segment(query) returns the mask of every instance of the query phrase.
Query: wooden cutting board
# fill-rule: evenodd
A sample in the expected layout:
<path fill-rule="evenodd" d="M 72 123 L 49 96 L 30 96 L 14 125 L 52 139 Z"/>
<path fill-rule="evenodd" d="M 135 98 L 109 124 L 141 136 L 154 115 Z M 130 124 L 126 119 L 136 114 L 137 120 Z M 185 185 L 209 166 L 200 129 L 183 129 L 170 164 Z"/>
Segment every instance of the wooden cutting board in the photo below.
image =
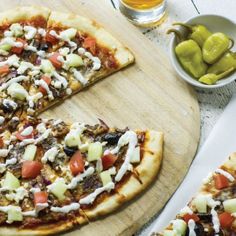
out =
<path fill-rule="evenodd" d="M 85 15 L 98 21 L 117 38 L 132 50 L 136 58 L 135 64 L 99 82 L 69 99 L 62 104 L 44 113 L 43 116 L 64 119 L 68 121 L 82 121 L 94 124 L 99 117 L 111 126 L 136 128 L 161 130 L 165 133 L 164 159 L 161 171 L 156 180 L 146 191 L 117 211 L 104 218 L 81 227 L 77 231 L 72 231 L 66 235 L 102 235 L 130 235 L 134 233 L 164 206 L 184 177 L 195 154 L 199 138 L 199 107 L 194 92 L 188 85 L 177 78 L 166 55 L 146 38 L 118 12 L 112 9 L 110 1 L 106 0 L 37 0 L 25 0 L 21 1 L 15 0 L 1 0 L 1 11 L 20 5 L 33 4 L 46 6 L 54 10 L 69 12 Z"/>

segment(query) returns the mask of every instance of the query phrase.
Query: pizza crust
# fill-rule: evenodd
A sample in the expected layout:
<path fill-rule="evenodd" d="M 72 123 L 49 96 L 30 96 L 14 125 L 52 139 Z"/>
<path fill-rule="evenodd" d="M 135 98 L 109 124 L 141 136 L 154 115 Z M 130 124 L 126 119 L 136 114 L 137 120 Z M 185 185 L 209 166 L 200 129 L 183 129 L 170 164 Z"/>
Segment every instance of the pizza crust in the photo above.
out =
<path fill-rule="evenodd" d="M 57 223 L 49 224 L 44 225 L 46 226 L 40 226 L 34 229 L 24 229 L 20 230 L 14 227 L 0 227 L 0 235 L 46 235 L 53 234 L 71 229 L 71 228 L 90 222 L 87 220 L 92 220 L 104 215 L 106 215 L 112 212 L 120 207 L 126 202 L 136 197 L 140 193 L 147 188 L 150 183 L 155 179 L 160 167 L 162 161 L 163 147 L 163 133 L 150 130 L 146 132 L 143 156 L 141 163 L 135 168 L 136 172 L 139 174 L 139 178 L 142 183 L 140 183 L 134 175 L 131 175 L 129 179 L 118 190 L 118 192 L 106 198 L 94 208 L 91 210 L 84 210 L 83 212 L 86 216 L 81 216 L 77 217 L 74 221 L 65 221 Z"/>
<path fill-rule="evenodd" d="M 43 18 L 47 21 L 48 18 L 50 14 L 50 10 L 47 8 L 39 6 L 21 6 L 23 7 L 19 7 L 6 11 L 0 13 L 0 25 L 6 25 L 19 22 L 22 21 L 32 20 L 32 18 L 39 16 Z"/>
<path fill-rule="evenodd" d="M 52 11 L 50 16 L 48 20 L 48 27 L 54 27 L 58 26 L 67 27 L 72 27 L 82 32 L 87 33 L 95 38 L 100 45 L 105 47 L 109 49 L 113 52 L 115 57 L 119 64 L 119 69 L 126 66 L 134 61 L 134 57 L 130 51 L 130 50 L 125 47 L 115 38 L 96 22 L 82 16 L 77 15 L 73 14 Z"/>

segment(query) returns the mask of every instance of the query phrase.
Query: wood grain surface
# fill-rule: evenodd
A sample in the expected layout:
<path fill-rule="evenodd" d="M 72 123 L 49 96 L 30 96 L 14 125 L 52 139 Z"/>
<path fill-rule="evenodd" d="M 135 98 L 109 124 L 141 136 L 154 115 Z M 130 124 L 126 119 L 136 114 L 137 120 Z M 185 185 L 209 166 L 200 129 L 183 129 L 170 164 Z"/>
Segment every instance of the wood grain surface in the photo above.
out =
<path fill-rule="evenodd" d="M 46 112 L 41 116 L 60 118 L 69 121 L 80 121 L 90 123 L 96 123 L 98 117 L 104 120 L 110 126 L 126 127 L 142 129 L 152 129 L 164 131 L 165 136 L 164 159 L 161 171 L 153 185 L 135 199 L 114 213 L 81 227 L 77 231 L 72 231 L 66 235 L 130 235 L 134 233 L 157 212 L 162 208 L 180 183 L 185 175 L 194 156 L 198 144 L 200 124 L 199 119 L 199 107 L 193 90 L 183 82 L 177 78 L 170 65 L 166 55 L 160 49 L 156 47 L 132 25 L 110 6 L 109 1 L 103 0 L 98 1 L 94 0 L 69 0 L 33 1 L 1 0 L 1 11 L 20 5 L 42 5 L 54 10 L 77 13 L 92 18 L 99 22 L 118 39 L 131 49 L 137 59 L 135 64 L 99 82 L 69 99 L 62 104 Z"/>

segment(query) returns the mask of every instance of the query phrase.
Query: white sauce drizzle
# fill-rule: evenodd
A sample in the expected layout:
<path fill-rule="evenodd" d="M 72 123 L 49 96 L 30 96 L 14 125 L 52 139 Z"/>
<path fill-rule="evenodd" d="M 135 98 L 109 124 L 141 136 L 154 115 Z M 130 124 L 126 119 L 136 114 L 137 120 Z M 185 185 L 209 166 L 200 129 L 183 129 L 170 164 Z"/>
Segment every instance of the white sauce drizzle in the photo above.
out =
<path fill-rule="evenodd" d="M 19 74 L 23 74 L 29 69 L 33 69 L 34 67 L 34 65 L 33 64 L 28 62 L 22 61 L 20 64 L 19 68 L 17 70 L 18 75 Z"/>
<path fill-rule="evenodd" d="M 104 186 L 97 189 L 92 193 L 85 197 L 81 199 L 80 199 L 79 203 L 82 205 L 87 205 L 93 203 L 98 195 L 105 191 L 111 192 L 110 191 L 115 188 L 115 184 L 112 182 L 107 183 L 105 186 Z"/>
<path fill-rule="evenodd" d="M 88 82 L 88 80 L 84 77 L 83 76 L 80 71 L 76 70 L 75 68 L 71 68 L 70 70 L 73 74 L 76 80 L 78 80 L 82 85 L 86 85 Z"/>
<path fill-rule="evenodd" d="M 193 211 L 189 208 L 191 207 L 186 206 L 180 210 L 180 214 L 183 215 L 188 214 L 192 215 L 193 213 Z"/>
<path fill-rule="evenodd" d="M 78 210 L 80 208 L 80 204 L 78 203 L 72 203 L 69 205 L 68 205 L 61 207 L 55 207 L 53 206 L 49 209 L 54 212 L 65 213 L 69 213 L 71 211 Z"/>
<path fill-rule="evenodd" d="M 21 133 L 22 136 L 26 136 L 30 135 L 33 131 L 33 127 L 32 126 L 28 126 L 30 127 L 25 128 Z"/>
<path fill-rule="evenodd" d="M 2 173 L 7 169 L 5 168 L 9 165 L 13 165 L 17 163 L 17 159 L 14 157 L 12 158 L 5 161 L 7 162 L 3 163 L 0 163 L 0 173 Z M 0 155 L 2 157 L 6 157 L 8 155 L 9 151 L 9 149 L 1 149 L 0 152 Z M 1 153 L 1 151 L 2 151 L 4 152 Z M 3 155 L 1 155 L 1 154 L 5 154 Z"/>
<path fill-rule="evenodd" d="M 41 78 L 40 80 L 36 80 L 35 83 L 36 85 L 41 86 L 45 89 L 48 95 L 48 98 L 51 100 L 55 99 L 54 98 L 53 94 L 49 88 L 48 84 L 43 80 Z"/>
<path fill-rule="evenodd" d="M 14 111 L 17 107 L 18 106 L 17 103 L 16 103 L 13 101 L 9 99 L 4 99 L 3 102 L 4 107 L 5 106 L 9 106 L 13 108 Z"/>
<path fill-rule="evenodd" d="M 195 224 L 194 220 L 190 219 L 188 222 L 189 234 L 189 236 L 196 236 L 196 234 L 194 230 L 195 226 Z"/>
<path fill-rule="evenodd" d="M 38 32 L 43 38 L 46 34 L 46 33 L 45 29 L 41 28 L 39 28 L 38 31 Z"/>
<path fill-rule="evenodd" d="M 236 179 L 229 173 L 221 169 L 217 169 L 215 172 L 220 174 L 223 175 L 232 182 Z"/>
<path fill-rule="evenodd" d="M 30 26 L 26 25 L 28 26 L 24 26 L 24 31 L 26 32 L 25 37 L 25 38 L 29 40 L 32 39 L 33 39 L 37 32 L 37 29 L 34 27 Z"/>
<path fill-rule="evenodd" d="M 0 91 L 7 89 L 11 84 L 20 82 L 26 80 L 28 80 L 28 77 L 26 76 L 21 76 L 23 75 L 16 77 L 11 79 L 5 83 L 3 83 L 0 87 Z"/>
<path fill-rule="evenodd" d="M 8 44 L 9 45 L 13 47 L 21 47 L 24 45 L 20 42 L 16 42 L 15 39 L 16 38 L 10 37 L 5 37 L 7 38 L 3 38 L 0 43 L 0 45 Z"/>
<path fill-rule="evenodd" d="M 77 176 L 72 178 L 71 183 L 70 182 L 67 186 L 68 189 L 72 189 L 76 188 L 78 183 L 82 181 L 83 181 L 84 178 L 88 176 L 90 176 L 94 173 L 95 169 L 93 167 L 89 167 L 88 169 L 83 172 L 85 173 L 80 174 Z"/>
<path fill-rule="evenodd" d="M 212 210 L 211 208 L 212 219 L 213 227 L 215 231 L 215 233 L 219 233 L 220 225 L 220 224 L 219 220 L 218 215 L 214 208 Z"/>
<path fill-rule="evenodd" d="M 47 150 L 41 160 L 43 163 L 46 163 L 47 161 L 54 162 L 55 159 L 58 153 L 58 151 L 57 147 L 52 147 L 51 149 Z"/>
<path fill-rule="evenodd" d="M 0 125 L 2 125 L 4 123 L 5 119 L 3 116 L 0 116 Z"/>
<path fill-rule="evenodd" d="M 112 150 L 111 151 L 112 154 L 117 154 L 121 147 L 128 144 L 128 149 L 125 156 L 125 160 L 121 167 L 118 171 L 117 176 L 116 174 L 115 180 L 116 182 L 120 181 L 126 172 L 130 167 L 131 166 L 130 161 L 136 146 L 138 141 L 137 139 L 137 135 L 135 132 L 131 131 L 127 131 L 125 134 L 120 137 L 117 147 Z"/>
<path fill-rule="evenodd" d="M 52 75 L 58 80 L 60 81 L 64 88 L 66 88 L 68 85 L 68 81 L 62 76 L 55 71 L 53 71 Z"/>

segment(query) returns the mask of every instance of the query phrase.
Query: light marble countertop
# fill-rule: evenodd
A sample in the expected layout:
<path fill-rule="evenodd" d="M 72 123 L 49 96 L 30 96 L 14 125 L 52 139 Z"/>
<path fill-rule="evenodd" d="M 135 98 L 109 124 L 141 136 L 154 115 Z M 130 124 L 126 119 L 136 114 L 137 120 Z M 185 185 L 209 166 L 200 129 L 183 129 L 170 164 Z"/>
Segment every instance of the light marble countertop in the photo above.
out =
<path fill-rule="evenodd" d="M 167 17 L 164 23 L 159 26 L 151 28 L 140 28 L 140 30 L 143 34 L 157 45 L 163 49 L 167 54 L 168 52 L 170 37 L 166 35 L 166 31 L 171 27 L 172 22 L 181 21 L 185 21 L 189 18 L 199 14 L 217 14 L 225 16 L 236 22 L 236 16 L 235 12 L 236 6 L 236 1 L 234 0 L 214 0 L 167 0 Z M 213 127 L 227 104 L 230 100 L 234 92 L 236 92 L 236 81 L 222 88 L 212 90 L 208 90 L 196 89 L 198 101 L 200 106 L 201 116 L 201 135 L 199 149 L 208 136 Z M 153 225 L 152 223 L 157 216 L 150 221 L 148 225 L 144 226 L 142 230 L 137 234 L 141 236 L 148 235 Z M 118 0 L 113 0 L 114 4 Z"/>

